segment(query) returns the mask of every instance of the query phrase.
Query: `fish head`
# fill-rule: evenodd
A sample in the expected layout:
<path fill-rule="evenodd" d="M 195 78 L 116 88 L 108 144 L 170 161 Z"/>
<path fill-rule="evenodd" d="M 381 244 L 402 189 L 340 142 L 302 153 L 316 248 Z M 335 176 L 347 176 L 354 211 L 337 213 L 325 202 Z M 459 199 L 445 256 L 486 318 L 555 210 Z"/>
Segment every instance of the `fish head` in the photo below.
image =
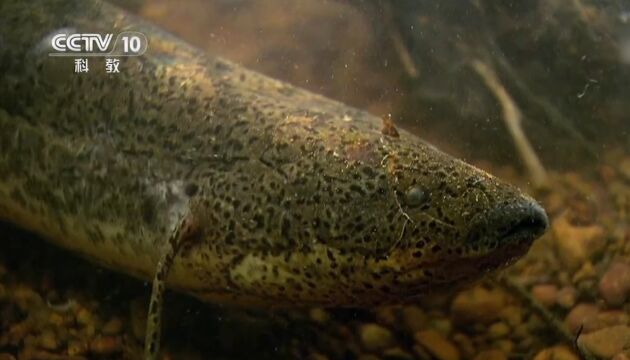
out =
<path fill-rule="evenodd" d="M 390 274 L 386 288 L 393 298 L 412 300 L 428 293 L 453 288 L 481 278 L 487 273 L 507 267 L 525 254 L 534 240 L 543 234 L 548 227 L 548 219 L 544 209 L 532 198 L 513 186 L 504 182 L 484 171 L 443 153 L 432 146 L 424 143 L 412 146 L 402 143 L 385 161 L 384 167 L 393 199 L 391 222 L 397 224 L 399 231 L 399 239 L 389 240 L 391 247 L 383 252 L 382 260 L 373 262 L 374 268 Z"/>

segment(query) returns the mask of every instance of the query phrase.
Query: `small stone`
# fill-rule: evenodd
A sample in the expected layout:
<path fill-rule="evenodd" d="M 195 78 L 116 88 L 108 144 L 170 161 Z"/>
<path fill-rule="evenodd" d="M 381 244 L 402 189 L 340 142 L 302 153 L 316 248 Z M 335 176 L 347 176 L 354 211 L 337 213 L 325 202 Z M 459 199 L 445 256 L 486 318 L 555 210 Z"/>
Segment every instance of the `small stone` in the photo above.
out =
<path fill-rule="evenodd" d="M 557 286 L 550 284 L 541 284 L 533 287 L 531 291 L 532 295 L 538 302 L 547 307 L 553 306 L 556 302 L 558 291 Z"/>
<path fill-rule="evenodd" d="M 54 331 L 53 331 L 49 329 L 48 330 L 44 330 L 41 334 L 39 340 L 39 346 L 44 349 L 49 350 L 56 350 L 59 346 L 59 342 L 56 335 Z"/>
<path fill-rule="evenodd" d="M 399 347 L 396 347 L 385 350 L 382 355 L 385 360 L 413 360 L 414 358 L 411 354 Z"/>
<path fill-rule="evenodd" d="M 621 175 L 625 177 L 626 180 L 630 180 L 630 157 L 625 157 L 620 163 L 618 169 Z"/>
<path fill-rule="evenodd" d="M 583 333 L 587 333 L 609 327 L 619 325 L 624 325 L 628 324 L 629 319 L 629 315 L 625 312 L 620 310 L 610 310 L 597 313 L 596 315 L 588 318 L 584 323 Z"/>
<path fill-rule="evenodd" d="M 362 343 L 365 349 L 369 351 L 377 351 L 385 349 L 392 346 L 394 343 L 394 338 L 390 330 L 379 325 L 375 324 L 364 324 L 359 329 L 359 335 Z"/>
<path fill-rule="evenodd" d="M 84 307 L 79 307 L 76 314 L 76 320 L 78 324 L 85 326 L 92 325 L 94 320 L 92 314 L 89 310 Z"/>
<path fill-rule="evenodd" d="M 69 356 L 78 356 L 85 355 L 88 351 L 88 346 L 85 342 L 77 340 L 73 340 L 68 342 L 67 348 L 67 352 Z"/>
<path fill-rule="evenodd" d="M 138 341 L 144 341 L 146 331 L 147 311 L 147 303 L 145 299 L 141 297 L 139 297 L 130 302 L 130 317 L 131 329 L 134 336 Z"/>
<path fill-rule="evenodd" d="M 425 331 L 421 331 L 414 334 L 415 342 L 421 345 L 430 353 L 439 360 L 460 360 L 460 355 L 458 349 L 447 339 L 443 337 L 440 333 L 434 330 L 427 330 Z"/>
<path fill-rule="evenodd" d="M 426 329 L 428 325 L 428 318 L 426 314 L 423 310 L 416 306 L 407 306 L 402 309 L 402 314 L 403 320 L 406 330 L 412 333 L 422 330 Z"/>
<path fill-rule="evenodd" d="M 475 346 L 471 338 L 466 335 L 462 333 L 455 333 L 452 337 L 453 342 L 457 345 L 457 348 L 461 351 L 464 358 L 472 358 L 475 353 L 476 353 Z"/>
<path fill-rule="evenodd" d="M 315 322 L 321 324 L 327 323 L 330 319 L 330 317 L 329 313 L 325 310 L 321 308 L 312 308 L 309 313 L 310 318 Z"/>
<path fill-rule="evenodd" d="M 601 226 L 597 225 L 583 226 L 576 226 L 570 223 L 566 215 L 557 218 L 552 224 L 552 228 L 554 236 L 557 254 L 559 258 L 569 269 L 574 270 L 591 257 L 596 252 L 602 249 L 605 244 L 604 231 Z"/>
<path fill-rule="evenodd" d="M 506 354 L 502 351 L 500 350 L 493 349 L 489 350 L 485 350 L 479 353 L 475 356 L 474 360 L 507 360 L 507 358 Z"/>
<path fill-rule="evenodd" d="M 65 321 L 64 322 L 64 317 L 60 314 L 56 312 L 51 312 L 49 316 L 48 322 L 53 325 L 57 327 L 60 327 L 64 325 Z"/>
<path fill-rule="evenodd" d="M 488 330 L 488 334 L 491 338 L 496 339 L 502 338 L 509 334 L 510 330 L 509 326 L 502 322 L 498 322 L 491 325 Z"/>
<path fill-rule="evenodd" d="M 446 336 L 447 335 L 451 333 L 452 329 L 453 328 L 452 323 L 449 319 L 443 318 L 436 318 L 431 321 L 431 328 L 436 330 Z"/>
<path fill-rule="evenodd" d="M 504 307 L 507 301 L 505 293 L 498 289 L 488 290 L 481 286 L 476 287 L 460 292 L 455 298 L 451 306 L 451 311 L 453 318 L 456 323 L 462 324 L 479 323 L 488 324 L 498 319 L 502 308 Z"/>
<path fill-rule="evenodd" d="M 591 321 L 591 319 L 596 317 L 599 311 L 598 307 L 594 304 L 588 303 L 582 303 L 574 307 L 565 318 L 565 323 L 568 329 L 572 333 L 574 333 L 582 326 L 587 322 Z"/>
<path fill-rule="evenodd" d="M 357 360 L 381 360 L 378 356 L 371 354 L 361 354 L 358 358 Z"/>
<path fill-rule="evenodd" d="M 25 312 L 32 308 L 42 308 L 45 304 L 41 296 L 37 293 L 31 289 L 23 286 L 19 286 L 11 290 L 9 294 L 12 299 L 20 309 Z"/>
<path fill-rule="evenodd" d="M 514 326 L 514 330 L 512 333 L 515 338 L 520 339 L 529 338 L 530 336 L 529 329 L 527 323 L 522 323 L 515 327 Z"/>
<path fill-rule="evenodd" d="M 599 291 L 601 295 L 608 304 L 612 306 L 619 306 L 624 304 L 630 292 L 630 265 L 623 262 L 614 262 L 603 275 L 599 283 Z"/>
<path fill-rule="evenodd" d="M 397 325 L 398 321 L 397 312 L 398 308 L 391 306 L 384 306 L 376 309 L 375 312 L 376 318 L 379 323 L 392 327 Z"/>
<path fill-rule="evenodd" d="M 117 335 L 121 333 L 123 328 L 123 321 L 118 317 L 114 317 L 104 324 L 102 329 L 102 333 L 106 335 Z"/>
<path fill-rule="evenodd" d="M 575 288 L 569 286 L 565 286 L 558 291 L 556 301 L 557 304 L 566 309 L 570 309 L 575 305 L 576 301 L 577 294 Z"/>
<path fill-rule="evenodd" d="M 610 358 L 630 346 L 630 327 L 623 325 L 619 325 L 617 326 L 609 327 L 588 334 L 582 335 L 578 338 L 578 343 L 596 356 L 604 358 Z"/>
<path fill-rule="evenodd" d="M 89 345 L 89 350 L 93 353 L 99 355 L 110 355 L 122 351 L 123 347 L 122 341 L 120 337 L 106 336 L 101 336 L 103 337 L 98 337 L 92 340 Z"/>
<path fill-rule="evenodd" d="M 586 261 L 577 272 L 573 275 L 572 280 L 573 284 L 578 283 L 582 281 L 591 279 L 596 278 L 597 274 L 596 270 L 591 261 Z"/>
<path fill-rule="evenodd" d="M 534 358 L 534 360 L 580 360 L 577 355 L 575 355 L 567 346 L 561 345 L 560 346 L 556 346 L 549 348 L 544 349 L 537 354 Z"/>
<path fill-rule="evenodd" d="M 308 359 L 311 360 L 327 360 L 329 359 L 326 355 L 319 353 L 314 352 L 316 353 L 311 353 Z"/>
<path fill-rule="evenodd" d="M 516 327 L 523 322 L 523 312 L 521 308 L 516 306 L 507 306 L 501 310 L 500 317 L 503 320 L 511 327 Z"/>
<path fill-rule="evenodd" d="M 506 354 L 511 354 L 513 351 L 515 346 L 514 342 L 511 341 L 506 339 L 503 339 L 496 342 L 494 346 L 505 353 Z"/>
<path fill-rule="evenodd" d="M 619 353 L 615 355 L 611 360 L 630 360 L 630 356 L 624 353 Z"/>

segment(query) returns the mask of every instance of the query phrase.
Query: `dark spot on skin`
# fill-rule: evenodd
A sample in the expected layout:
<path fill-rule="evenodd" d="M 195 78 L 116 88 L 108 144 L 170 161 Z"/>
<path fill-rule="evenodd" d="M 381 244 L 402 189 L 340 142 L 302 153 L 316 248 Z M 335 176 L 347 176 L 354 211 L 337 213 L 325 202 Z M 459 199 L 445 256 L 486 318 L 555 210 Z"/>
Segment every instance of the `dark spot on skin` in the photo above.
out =
<path fill-rule="evenodd" d="M 199 189 L 198 185 L 195 183 L 188 183 L 185 187 L 184 191 L 187 196 L 192 197 L 197 194 L 197 193 Z"/>

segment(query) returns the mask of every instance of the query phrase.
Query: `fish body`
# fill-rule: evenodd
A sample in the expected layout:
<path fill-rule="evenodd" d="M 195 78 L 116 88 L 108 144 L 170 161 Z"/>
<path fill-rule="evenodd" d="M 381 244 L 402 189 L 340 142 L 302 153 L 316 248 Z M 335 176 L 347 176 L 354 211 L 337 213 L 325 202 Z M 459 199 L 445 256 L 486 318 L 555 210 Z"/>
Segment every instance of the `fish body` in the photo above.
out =
<path fill-rule="evenodd" d="M 209 55 L 107 3 L 81 0 L 4 1 L 0 5 L 0 217 L 104 266 L 144 279 L 152 279 L 161 250 L 182 217 L 193 218 L 195 233 L 175 259 L 167 280 L 167 286 L 207 301 L 249 305 L 300 306 L 365 306 L 414 301 L 428 293 L 471 281 L 515 261 L 547 227 L 546 213 L 532 198 L 483 171 L 447 155 L 404 130 L 383 132 L 382 121 L 370 114 L 245 69 L 233 63 Z M 51 35 L 70 30 L 83 33 L 144 32 L 150 44 L 143 56 L 121 58 L 120 73 L 106 74 L 103 59 L 90 58 L 90 73 L 75 74 L 71 58 L 49 57 Z"/>

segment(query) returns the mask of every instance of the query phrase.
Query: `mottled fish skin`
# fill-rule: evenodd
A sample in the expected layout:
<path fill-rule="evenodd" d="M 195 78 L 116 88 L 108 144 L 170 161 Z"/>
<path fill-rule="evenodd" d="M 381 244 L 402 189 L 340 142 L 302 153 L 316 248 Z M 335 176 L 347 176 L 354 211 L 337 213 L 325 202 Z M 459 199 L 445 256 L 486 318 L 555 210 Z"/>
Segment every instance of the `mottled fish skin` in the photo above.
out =
<path fill-rule="evenodd" d="M 518 259 L 547 227 L 546 214 L 534 200 L 490 175 L 441 152 L 403 129 L 395 136 L 383 131 L 380 118 L 256 73 L 205 53 L 108 4 L 83 0 L 0 1 L 0 216 L 107 267 L 151 280 L 164 243 L 181 216 L 192 216 L 197 228 L 196 236 L 176 259 L 168 279 L 168 286 L 207 301 L 282 306 L 363 306 L 414 301 L 429 292 L 468 282 Z M 105 74 L 102 58 L 89 58 L 90 73 L 74 74 L 72 58 L 48 57 L 50 36 L 60 29 L 115 34 L 125 30 L 143 31 L 150 40 L 146 55 L 121 59 L 120 74 Z"/>

